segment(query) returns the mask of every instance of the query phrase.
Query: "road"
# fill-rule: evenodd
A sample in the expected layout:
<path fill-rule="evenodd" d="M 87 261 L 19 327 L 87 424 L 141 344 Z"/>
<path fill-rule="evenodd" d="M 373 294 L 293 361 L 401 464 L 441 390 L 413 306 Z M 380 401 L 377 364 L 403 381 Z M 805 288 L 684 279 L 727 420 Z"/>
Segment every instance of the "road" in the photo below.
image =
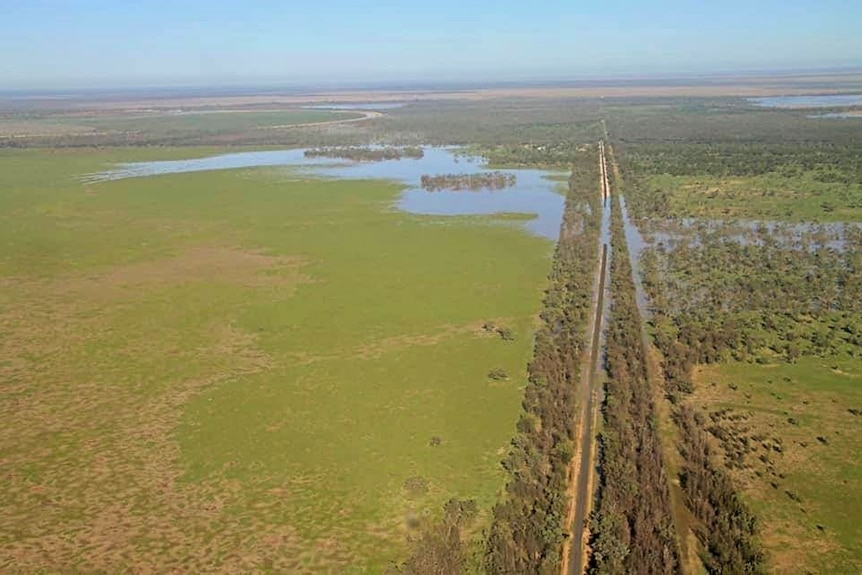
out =
<path fill-rule="evenodd" d="M 578 395 L 582 408 L 579 415 L 577 449 L 570 470 L 570 484 L 569 493 L 571 500 L 567 521 L 572 537 L 563 550 L 561 575 L 582 575 L 586 566 L 588 543 L 588 518 L 591 510 L 595 473 L 595 429 L 601 394 L 601 359 L 603 320 L 605 316 L 605 301 L 609 240 L 609 208 L 610 190 L 604 144 L 599 142 L 601 189 L 603 208 L 600 261 L 593 300 L 594 306 L 587 352 L 588 361 L 583 364 Z"/>

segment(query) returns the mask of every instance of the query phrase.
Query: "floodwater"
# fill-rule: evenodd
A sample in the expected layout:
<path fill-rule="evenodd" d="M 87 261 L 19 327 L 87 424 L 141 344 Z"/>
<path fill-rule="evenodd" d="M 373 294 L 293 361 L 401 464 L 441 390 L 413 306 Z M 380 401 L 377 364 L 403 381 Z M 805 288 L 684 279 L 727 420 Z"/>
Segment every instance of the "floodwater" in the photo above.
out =
<path fill-rule="evenodd" d="M 809 115 L 808 118 L 817 119 L 823 118 L 824 119 L 849 119 L 853 118 L 862 119 L 862 113 L 856 112 L 845 112 L 841 113 L 837 112 L 833 112 L 831 113 L 826 113 Z"/>
<path fill-rule="evenodd" d="M 862 94 L 834 94 L 830 95 L 800 96 L 788 96 L 766 97 L 748 98 L 748 101 L 758 106 L 770 108 L 827 108 L 860 105 L 862 105 Z"/>
<path fill-rule="evenodd" d="M 462 155 L 457 149 L 425 147 L 422 159 L 407 158 L 374 162 L 357 162 L 348 160 L 324 158 L 305 158 L 303 149 L 234 153 L 195 159 L 120 164 L 112 170 L 85 176 L 86 181 L 95 182 L 191 172 L 257 167 L 283 167 L 298 168 L 314 176 L 344 179 L 374 179 L 391 180 L 404 184 L 407 188 L 396 203 L 397 208 L 409 213 L 429 215 L 489 215 L 503 213 L 535 214 L 534 218 L 522 224 L 531 233 L 554 241 L 558 238 L 565 201 L 565 197 L 556 190 L 557 183 L 549 179 L 551 172 L 539 170 L 491 170 L 485 167 L 482 158 Z M 419 187 L 422 174 L 479 174 L 493 171 L 515 174 L 517 181 L 514 186 L 500 190 L 458 191 L 443 191 L 429 192 Z"/>
<path fill-rule="evenodd" d="M 643 283 L 640 263 L 642 253 L 648 246 L 645 240 L 634 222 L 630 217 L 624 196 L 619 197 L 624 227 L 624 233 L 629 253 L 630 262 L 633 272 L 634 281 L 636 290 L 636 296 L 637 304 L 642 316 L 647 317 L 649 313 L 648 298 Z"/>
<path fill-rule="evenodd" d="M 676 220 L 650 221 L 646 241 L 642 238 L 634 240 L 636 245 L 641 245 L 639 252 L 646 247 L 663 243 L 671 247 L 683 244 L 694 246 L 700 245 L 702 237 L 719 236 L 726 242 L 736 242 L 742 245 L 762 246 L 767 240 L 781 244 L 784 248 L 814 250 L 825 248 L 843 252 L 847 246 L 847 236 L 853 229 L 862 230 L 862 222 L 836 222 L 824 223 L 802 222 L 782 222 L 771 220 L 721 220 L 686 218 L 674 219 Z"/>

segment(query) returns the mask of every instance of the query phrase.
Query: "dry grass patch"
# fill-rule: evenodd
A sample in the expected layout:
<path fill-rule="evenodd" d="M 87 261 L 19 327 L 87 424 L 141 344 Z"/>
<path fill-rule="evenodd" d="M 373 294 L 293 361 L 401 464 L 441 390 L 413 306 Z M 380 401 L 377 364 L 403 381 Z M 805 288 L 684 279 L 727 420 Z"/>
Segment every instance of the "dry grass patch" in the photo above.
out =
<path fill-rule="evenodd" d="M 278 289 L 287 294 L 307 278 L 301 274 L 301 258 L 271 256 L 229 248 L 199 247 L 156 261 L 120 266 L 98 273 L 64 275 L 56 278 L 6 278 L 2 283 L 0 361 L 0 456 L 4 485 L 0 500 L 0 572 L 61 572 L 73 566 L 87 572 L 119 572 L 134 566 L 135 573 L 198 572 L 215 567 L 234 573 L 267 565 L 278 571 L 298 570 L 299 550 L 311 547 L 288 525 L 265 514 L 239 518 L 230 510 L 245 507 L 241 484 L 222 478 L 195 484 L 182 481 L 181 451 L 174 435 L 188 401 L 210 386 L 268 370 L 274 360 L 258 346 L 257 335 L 236 327 L 222 308 L 213 314 L 190 286 L 219 291 L 229 302 L 261 290 Z M 312 559 L 322 569 L 328 560 L 326 553 Z"/>

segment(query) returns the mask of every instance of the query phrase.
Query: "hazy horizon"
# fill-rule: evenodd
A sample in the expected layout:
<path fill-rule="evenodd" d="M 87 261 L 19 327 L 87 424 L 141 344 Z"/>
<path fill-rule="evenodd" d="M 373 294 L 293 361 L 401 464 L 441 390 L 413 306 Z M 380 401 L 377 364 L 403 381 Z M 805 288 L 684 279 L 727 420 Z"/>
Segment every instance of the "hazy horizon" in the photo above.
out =
<path fill-rule="evenodd" d="M 554 82 L 627 77 L 669 77 L 858 67 L 862 41 L 856 30 L 862 18 L 862 5 L 842 0 L 779 2 L 772 0 L 753 3 L 736 0 L 716 5 L 670 0 L 647 6 L 628 0 L 609 5 L 575 6 L 561 0 L 539 0 L 530 4 L 481 0 L 468 6 L 450 0 L 412 5 L 383 0 L 359 8 L 344 0 L 289 6 L 269 0 L 252 0 L 239 7 L 215 1 L 157 2 L 133 7 L 103 0 L 40 0 L 7 6 L 0 27 L 0 49 L 10 57 L 0 59 L 0 91 L 54 89 L 264 85 L 345 85 L 432 82 Z"/>

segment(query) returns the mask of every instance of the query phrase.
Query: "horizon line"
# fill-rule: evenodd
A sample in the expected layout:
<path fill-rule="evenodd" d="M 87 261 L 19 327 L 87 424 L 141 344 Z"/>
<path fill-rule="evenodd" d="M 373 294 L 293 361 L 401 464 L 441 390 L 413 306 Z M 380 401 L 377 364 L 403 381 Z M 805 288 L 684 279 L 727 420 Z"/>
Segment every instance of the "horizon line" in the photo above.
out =
<path fill-rule="evenodd" d="M 451 78 L 424 79 L 414 78 L 402 80 L 384 79 L 350 80 L 328 79 L 284 81 L 269 79 L 201 82 L 159 81 L 136 83 L 106 83 L 94 86 L 86 86 L 71 82 L 68 86 L 0 88 L 0 97 L 5 96 L 23 97 L 45 95 L 56 96 L 67 92 L 73 95 L 97 94 L 115 91 L 129 92 L 138 91 L 209 90 L 219 91 L 258 90 L 323 90 L 330 92 L 355 90 L 415 91 L 419 89 L 425 91 L 445 91 L 531 85 L 540 86 L 562 86 L 582 84 L 619 83 L 652 81 L 721 80 L 793 77 L 814 77 L 831 74 L 848 75 L 862 74 L 862 66 L 832 66 L 828 67 L 795 67 L 752 69 L 732 69 L 702 72 L 650 73 L 614 73 L 603 75 L 582 74 L 565 77 L 549 75 L 544 77 L 524 78 L 508 78 L 504 77 L 479 79 Z"/>

